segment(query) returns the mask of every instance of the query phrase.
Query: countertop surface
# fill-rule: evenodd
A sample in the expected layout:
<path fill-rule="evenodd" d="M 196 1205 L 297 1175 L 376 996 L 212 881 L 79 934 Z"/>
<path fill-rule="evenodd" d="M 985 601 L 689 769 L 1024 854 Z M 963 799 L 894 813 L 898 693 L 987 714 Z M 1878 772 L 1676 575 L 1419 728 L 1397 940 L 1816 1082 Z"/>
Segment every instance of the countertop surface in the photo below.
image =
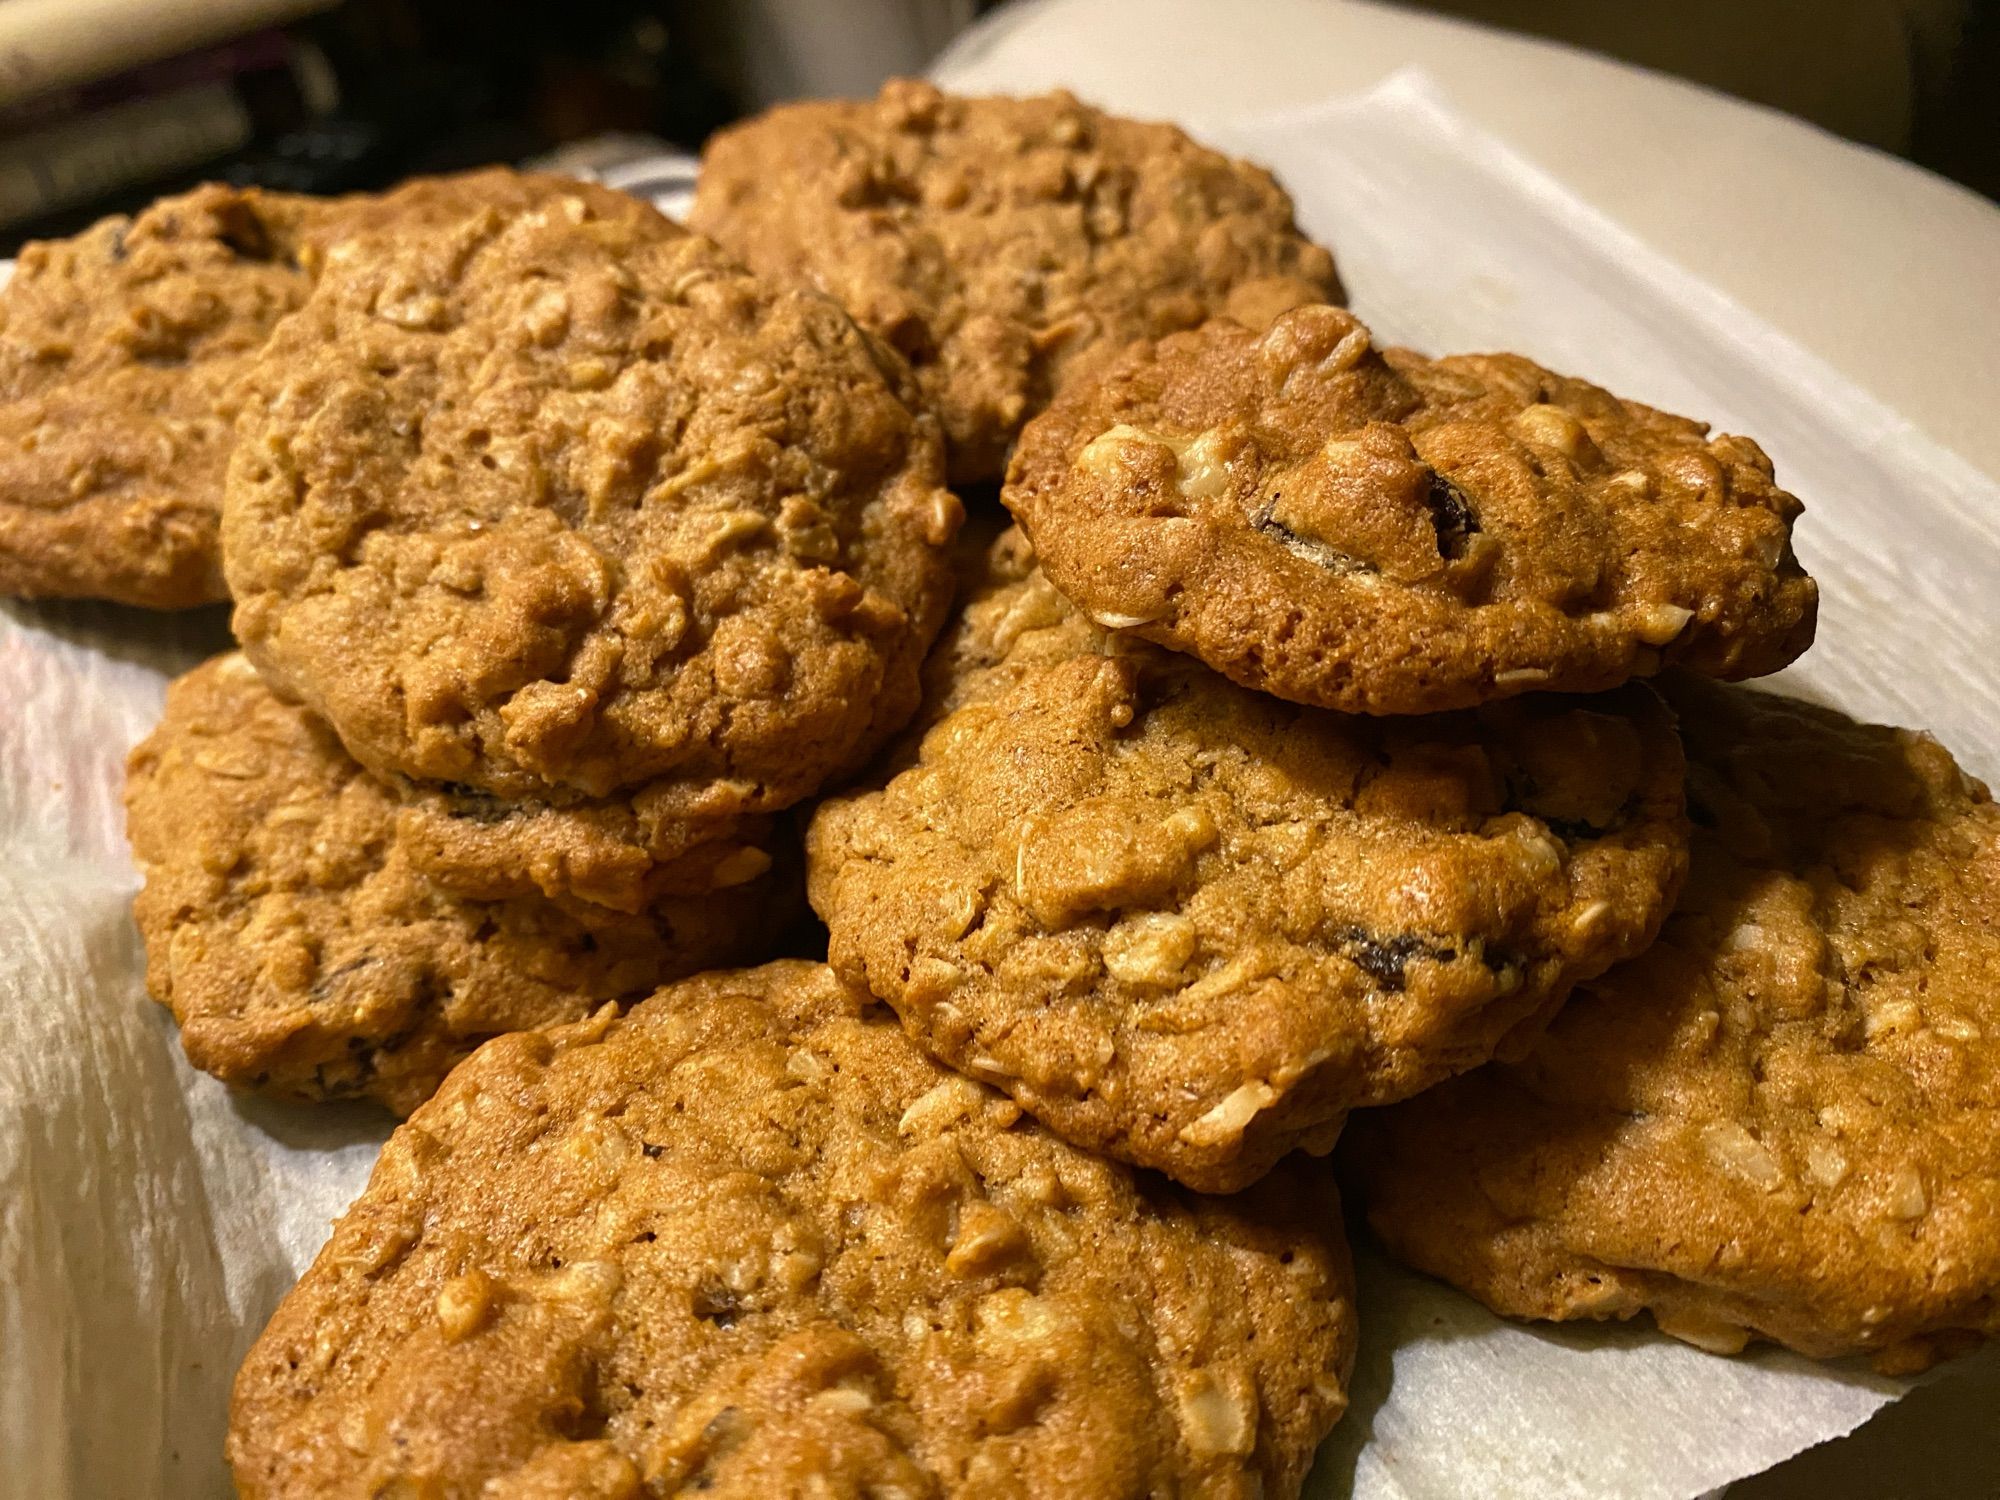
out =
<path fill-rule="evenodd" d="M 1791 117 L 1572 48 L 1358 0 L 1025 0 L 985 20 L 939 59 L 932 76 L 967 91 L 1067 86 L 1102 106 L 1141 116 L 1209 119 L 1274 111 L 1364 89 L 1413 64 L 1439 82 L 1456 108 L 1653 248 L 1712 285 L 1979 469 L 2000 478 L 2000 210 L 1977 195 L 1895 158 L 1845 141 Z M 1984 1360 L 1966 1372 L 1946 1372 L 1847 1438 L 1822 1446 L 1730 1490 L 1731 1500 L 1975 1500 L 2000 1493 L 2000 1361 Z"/>

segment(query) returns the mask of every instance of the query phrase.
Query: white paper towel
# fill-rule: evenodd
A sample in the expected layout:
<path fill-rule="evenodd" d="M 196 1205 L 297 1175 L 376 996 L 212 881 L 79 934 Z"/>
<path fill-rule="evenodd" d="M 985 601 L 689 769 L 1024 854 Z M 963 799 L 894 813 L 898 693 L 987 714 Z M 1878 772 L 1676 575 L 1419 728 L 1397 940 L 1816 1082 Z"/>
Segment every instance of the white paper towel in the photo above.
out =
<path fill-rule="evenodd" d="M 228 1491 L 220 1450 L 229 1380 L 246 1344 L 364 1180 L 388 1121 L 360 1106 L 315 1109 L 239 1099 L 185 1067 L 165 1016 L 145 1000 L 119 800 L 124 752 L 154 721 L 166 678 L 226 643 L 221 611 L 172 618 L 91 606 L 0 606 L 0 1500 L 204 1500 Z M 1273 166 L 1298 198 L 1306 225 L 1335 246 L 1358 311 L 1387 337 L 1436 351 L 1513 348 L 1631 395 L 1758 436 L 1808 507 L 1799 550 L 1825 588 L 1820 644 L 1790 682 L 1862 715 L 1931 726 L 1978 772 L 2000 772 L 2000 599 L 1983 575 L 2000 542 L 2000 489 L 1706 288 L 1685 278 L 1458 119 L 1415 78 L 1358 98 L 1263 122 L 1213 122 L 1200 134 Z M 1533 1330 L 1500 1325 L 1466 1300 L 1363 1255 L 1363 1349 L 1353 1411 L 1324 1452 L 1312 1493 L 1419 1500 L 1441 1497 L 1692 1497 L 1853 1427 L 1900 1389 L 1856 1369 L 1825 1370 L 1779 1354 L 1718 1361 L 1639 1329 Z"/>

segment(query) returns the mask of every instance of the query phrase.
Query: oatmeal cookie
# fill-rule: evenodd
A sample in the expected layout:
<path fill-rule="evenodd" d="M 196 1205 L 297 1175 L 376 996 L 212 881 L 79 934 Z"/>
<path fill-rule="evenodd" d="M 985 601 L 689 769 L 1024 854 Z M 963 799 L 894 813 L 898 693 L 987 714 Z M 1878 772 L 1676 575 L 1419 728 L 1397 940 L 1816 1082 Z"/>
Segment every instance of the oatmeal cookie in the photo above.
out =
<path fill-rule="evenodd" d="M 1117 119 L 1061 93 L 1031 98 L 958 98 L 913 80 L 893 80 L 872 100 L 789 104 L 713 137 L 704 154 L 691 221 L 767 274 L 809 282 L 831 293 L 907 358 L 944 425 L 955 483 L 998 477 L 1012 439 L 1054 393 L 1127 342 L 1192 327 L 1217 314 L 1260 327 L 1284 308 L 1340 296 L 1332 258 L 1297 230 L 1290 199 L 1266 171 L 1199 146 L 1173 126 Z"/>
<path fill-rule="evenodd" d="M 304 302 L 312 273 L 333 243 L 362 230 L 422 233 L 483 204 L 519 207 L 560 196 L 579 196 L 603 213 L 658 219 L 651 206 L 601 187 L 548 176 L 495 170 L 417 179 L 387 194 L 323 199 L 210 184 L 158 201 L 135 217 L 112 216 L 72 239 L 26 245 L 0 301 L 0 594 L 93 597 L 158 608 L 182 608 L 226 599 L 217 532 L 225 471 L 243 376 L 280 319 Z"/>
<path fill-rule="evenodd" d="M 184 608 L 226 598 L 217 543 L 217 519 L 240 377 L 279 320 L 303 301 L 308 284 L 298 260 L 302 227 L 314 205 L 302 197 L 211 185 L 159 201 L 135 217 L 115 216 L 70 239 L 26 244 L 0 300 L 0 594 L 97 597 L 140 606 Z"/>
<path fill-rule="evenodd" d="M 689 979 L 630 1012 L 488 1043 L 390 1140 L 367 1188 L 251 1351 L 236 1381 L 228 1452 L 242 1496 L 401 1495 L 636 1500 L 640 1495 L 783 1496 L 1295 1496 L 1319 1440 L 1343 1411 L 1354 1336 L 1351 1277 L 1332 1188 L 1321 1171 L 1233 1201 L 1205 1201 L 1063 1145 L 999 1095 L 928 1061 L 888 1017 L 818 964 L 792 963 Z"/>
<path fill-rule="evenodd" d="M 491 875 L 485 900 L 441 891 L 414 869 L 400 838 L 395 798 L 349 759 L 327 728 L 271 694 L 240 654 L 209 661 L 171 686 L 162 725 L 132 753 L 127 794 L 130 835 L 146 882 L 134 906 L 147 947 L 149 988 L 177 1017 L 190 1061 L 234 1084 L 307 1099 L 372 1096 L 405 1113 L 426 1097 L 453 1064 L 489 1035 L 576 1020 L 607 1000 L 638 998 L 671 978 L 761 953 L 793 911 L 793 886 L 782 871 L 700 896 L 663 896 L 636 916 L 547 899 L 531 889 L 502 889 Z"/>
<path fill-rule="evenodd" d="M 888 786 L 822 803 L 808 834 L 808 895 L 831 930 L 831 962 L 899 1010 L 912 1035 L 942 1060 L 1004 1090 L 1069 1141 L 1161 1170 L 1202 1191 L 1229 1191 L 1255 1178 L 1290 1148 L 1330 1146 L 1347 1109 L 1398 1100 L 1533 1033 L 1573 985 L 1644 946 L 1669 907 L 1683 864 L 1682 763 L 1669 718 L 1655 695 L 1639 684 L 1596 699 L 1538 697 L 1420 721 L 1344 717 L 1244 691 L 1186 657 L 1090 629 L 1033 573 L 970 606 L 967 630 L 947 644 L 973 665 L 947 714 Z M 981 629 L 1012 639 L 1012 650 L 976 640 Z"/>
<path fill-rule="evenodd" d="M 1507 1315 L 1543 1319 L 1625 1318 L 1648 1311 L 1665 1332 L 1724 1353 L 1763 1337 L 1819 1358 L 1866 1352 L 1888 1371 L 1910 1371 L 2000 1332 L 2000 821 L 1988 792 L 1932 740 L 1766 694 L 1689 680 L 1670 685 L 1688 750 L 1695 858 L 1685 895 L 1654 948 L 1581 990 L 1525 1059 L 1475 1072 L 1397 1108 L 1356 1118 L 1351 1158 L 1373 1224 L 1395 1252 Z"/>
<path fill-rule="evenodd" d="M 333 247 L 308 303 L 276 333 L 252 374 L 225 503 L 224 544 L 239 639 L 273 684 L 321 714 L 369 770 L 561 805 L 629 789 L 696 806 L 715 793 L 749 814 L 782 808 L 863 759 L 909 715 L 921 660 L 949 598 L 947 551 L 961 511 L 940 480 L 935 422 L 911 410 L 906 370 L 821 295 L 768 288 L 703 238 L 567 200 L 521 212 L 479 211 L 421 238 L 354 236 Z"/>
<path fill-rule="evenodd" d="M 1033 539 L 1049 578 L 1101 623 L 1193 654 L 1243 685 L 1341 711 L 1400 715 L 1462 708 L 1530 691 L 1597 691 L 1675 663 L 1725 679 L 1768 674 L 1798 656 L 1812 641 L 1818 591 L 1790 550 L 1798 501 L 1773 483 L 1771 464 L 1754 442 L 1636 404 L 1509 354 L 1428 360 L 1403 351 L 1376 352 L 1364 327 L 1335 307 L 1287 312 L 1262 335 L 1222 321 L 1133 350 L 1101 382 L 1068 391 L 1023 434 L 1002 497 Z"/>

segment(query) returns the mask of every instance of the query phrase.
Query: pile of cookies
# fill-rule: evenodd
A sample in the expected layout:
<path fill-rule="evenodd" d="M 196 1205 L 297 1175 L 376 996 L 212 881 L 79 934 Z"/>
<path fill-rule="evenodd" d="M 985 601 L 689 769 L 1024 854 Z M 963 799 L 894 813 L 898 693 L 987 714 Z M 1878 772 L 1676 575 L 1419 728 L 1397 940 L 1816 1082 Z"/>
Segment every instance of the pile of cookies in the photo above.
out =
<path fill-rule="evenodd" d="M 183 677 L 131 765 L 129 804 L 150 980 L 196 1064 L 237 1084 L 303 1099 L 372 1096 L 410 1118 L 238 1374 L 229 1455 L 245 1496 L 1293 1495 L 1345 1403 L 1357 1332 L 1338 1181 L 1391 1252 L 1514 1317 L 1654 1319 L 1666 1332 L 1725 1353 L 1756 1339 L 1913 1370 L 2000 1331 L 2000 812 L 1935 742 L 1729 683 L 1780 669 L 1811 644 L 1818 595 L 1790 546 L 1798 507 L 1758 448 L 1509 355 L 1431 357 L 1376 345 L 1268 173 L 1064 97 L 967 100 L 896 82 L 873 101 L 786 106 L 710 143 L 689 233 L 644 205 L 583 184 L 493 171 L 326 203 L 211 187 L 25 255 L 0 305 L 0 587 L 173 607 L 229 595 L 240 649 Z"/>

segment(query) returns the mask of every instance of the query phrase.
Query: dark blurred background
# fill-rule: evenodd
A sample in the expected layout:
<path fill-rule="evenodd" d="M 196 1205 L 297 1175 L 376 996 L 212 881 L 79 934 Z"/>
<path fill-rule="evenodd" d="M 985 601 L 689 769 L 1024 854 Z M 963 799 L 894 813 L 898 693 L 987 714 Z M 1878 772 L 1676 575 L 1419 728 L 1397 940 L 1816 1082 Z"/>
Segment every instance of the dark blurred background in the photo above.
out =
<path fill-rule="evenodd" d="M 210 176 L 322 192 L 381 186 L 408 173 L 530 158 L 563 147 L 588 164 L 662 143 L 694 149 L 715 126 L 783 96 L 867 91 L 887 73 L 915 71 L 990 4 L 977 0 L 252 0 L 0 0 L 0 253 Z M 1854 140 L 1889 150 L 2000 198 L 2000 0 L 1432 0 L 1418 7 L 1574 43 L 1786 110 Z"/>

